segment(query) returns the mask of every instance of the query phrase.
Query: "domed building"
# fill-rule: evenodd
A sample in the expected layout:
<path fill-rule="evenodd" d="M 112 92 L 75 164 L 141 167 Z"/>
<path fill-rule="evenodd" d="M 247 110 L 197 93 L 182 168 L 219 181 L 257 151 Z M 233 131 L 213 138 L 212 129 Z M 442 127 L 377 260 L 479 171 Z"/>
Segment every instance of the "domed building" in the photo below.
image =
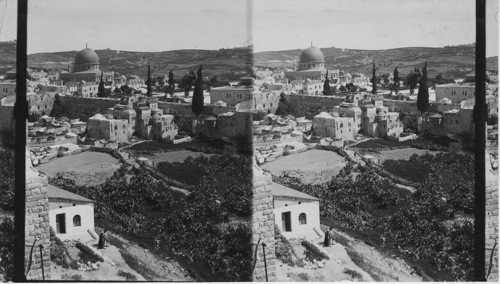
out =
<path fill-rule="evenodd" d="M 77 53 L 75 57 L 74 67 L 74 71 L 77 72 L 85 71 L 90 70 L 99 70 L 99 58 L 96 52 L 93 50 L 89 48 L 85 48 Z"/>
<path fill-rule="evenodd" d="M 77 53 L 74 60 L 73 71 L 66 73 L 61 73 L 60 78 L 64 84 L 68 86 L 70 90 L 75 89 L 78 95 L 87 96 L 97 96 L 97 86 L 102 76 L 104 82 L 108 85 L 112 85 L 114 80 L 114 72 L 100 71 L 99 57 L 95 51 L 87 47 Z M 81 84 L 82 80 L 86 84 Z"/>
<path fill-rule="evenodd" d="M 307 92 L 309 94 L 318 95 L 322 92 L 323 84 L 328 72 L 328 78 L 332 84 L 338 83 L 339 77 L 339 70 L 327 70 L 325 67 L 325 58 L 321 50 L 315 47 L 311 45 L 311 46 L 301 52 L 298 69 L 291 71 L 286 71 L 285 76 L 292 85 L 296 86 L 295 89 Z M 294 64 L 294 70 L 295 68 L 295 62 Z"/>
<path fill-rule="evenodd" d="M 299 66 L 299 70 L 318 69 L 324 69 L 324 64 L 325 62 L 323 53 L 317 48 L 313 46 L 311 46 L 303 51 L 300 56 Z"/>

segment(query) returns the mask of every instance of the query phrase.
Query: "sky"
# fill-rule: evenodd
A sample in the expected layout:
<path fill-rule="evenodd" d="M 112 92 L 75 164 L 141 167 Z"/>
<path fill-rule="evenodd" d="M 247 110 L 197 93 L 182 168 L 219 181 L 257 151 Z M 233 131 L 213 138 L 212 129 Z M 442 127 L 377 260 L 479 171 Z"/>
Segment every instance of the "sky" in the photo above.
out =
<path fill-rule="evenodd" d="M 249 20 L 249 0 L 83 0 L 37 0 L 29 2 L 28 11 L 28 54 L 39 52 L 46 52 L 84 49 L 86 42 L 91 49 L 102 49 L 106 48 L 131 51 L 160 51 L 180 49 L 215 49 L 248 45 L 251 34 Z"/>
<path fill-rule="evenodd" d="M 250 0 L 35 0 L 28 3 L 28 53 L 79 50 L 85 47 L 86 42 L 93 50 L 106 48 L 137 51 L 161 51 L 179 49 L 216 49 L 246 45 L 253 39 L 255 52 L 263 51 L 306 48 L 313 42 L 314 46 L 365 49 L 383 49 L 413 46 L 437 47 L 475 42 L 475 0 Z M 13 0 L 0 0 L 0 41 L 16 39 L 16 22 L 17 2 Z M 487 56 L 498 56 L 498 0 L 487 0 Z"/>
<path fill-rule="evenodd" d="M 415 46 L 426 47 L 441 47 L 447 45 L 453 45 L 471 43 L 475 42 L 475 0 L 386 0 L 380 1 L 362 0 L 253 0 L 254 12 L 253 24 L 254 32 L 254 52 L 264 51 L 307 48 L 312 42 L 315 47 L 333 47 L 359 49 L 384 49 Z M 498 55 L 498 22 L 494 19 L 498 9 L 498 0 L 488 0 L 488 25 L 495 28 L 487 29 L 489 45 L 487 51 L 488 56 Z"/>

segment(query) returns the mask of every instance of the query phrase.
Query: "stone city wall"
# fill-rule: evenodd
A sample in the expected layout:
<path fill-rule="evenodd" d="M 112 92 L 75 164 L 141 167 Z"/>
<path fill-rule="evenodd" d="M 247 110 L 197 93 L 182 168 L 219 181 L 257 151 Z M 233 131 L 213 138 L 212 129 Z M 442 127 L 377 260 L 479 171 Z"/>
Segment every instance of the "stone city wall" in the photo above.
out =
<path fill-rule="evenodd" d="M 302 117 L 304 116 L 308 119 L 312 119 L 316 115 L 324 111 L 326 112 L 330 112 L 334 109 L 332 108 L 339 105 L 346 99 L 342 97 L 324 96 L 300 95 L 285 94 L 283 97 L 285 101 L 280 101 L 276 114 L 294 115 L 296 117 Z"/>
<path fill-rule="evenodd" d="M 414 113 L 420 113 L 420 112 L 417 107 L 416 101 L 412 101 L 394 100 L 384 99 L 383 101 L 383 105 L 387 107 L 397 107 L 399 112 Z"/>
<path fill-rule="evenodd" d="M 192 114 L 191 104 L 187 103 L 166 102 L 160 101 L 158 103 L 158 108 L 164 110 L 164 113 L 168 114 L 183 115 L 192 115 L 193 113 Z"/>
<path fill-rule="evenodd" d="M 291 135 L 283 135 L 278 139 L 273 139 L 274 134 L 273 136 L 272 134 L 268 135 L 255 135 L 254 133 L 253 137 L 253 141 L 254 147 L 262 147 L 283 143 L 298 142 L 302 143 L 304 139 L 302 135 L 293 136 Z"/>
<path fill-rule="evenodd" d="M 71 105 L 77 107 L 91 107 L 97 109 L 96 113 L 107 113 L 107 109 L 113 107 L 120 102 L 120 98 L 98 98 L 94 97 L 90 98 L 70 96 L 60 96 L 59 98 L 63 104 Z"/>
<path fill-rule="evenodd" d="M 266 282 L 266 268 L 268 281 L 276 281 L 276 260 L 275 251 L 274 228 L 273 199 L 271 189 L 272 178 L 269 174 L 265 173 L 255 165 L 253 167 L 253 184 L 252 227 L 252 241 L 254 252 L 256 251 L 254 262 L 253 281 Z M 265 244 L 265 264 L 264 259 L 263 244 Z"/>

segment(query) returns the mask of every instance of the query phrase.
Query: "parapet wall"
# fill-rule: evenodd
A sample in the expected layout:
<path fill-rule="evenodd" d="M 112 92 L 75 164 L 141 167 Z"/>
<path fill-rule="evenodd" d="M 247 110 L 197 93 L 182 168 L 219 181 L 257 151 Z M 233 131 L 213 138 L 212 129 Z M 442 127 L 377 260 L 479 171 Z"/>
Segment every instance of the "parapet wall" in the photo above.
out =
<path fill-rule="evenodd" d="M 28 149 L 26 149 L 26 199 L 25 240 L 25 272 L 30 266 L 30 269 L 26 276 L 28 280 L 33 280 L 37 281 L 50 279 L 50 235 L 49 212 L 48 189 L 47 191 L 48 180 L 46 176 L 42 176 L 32 167 Z M 36 239 L 36 242 L 31 255 L 31 247 Z M 42 258 L 40 255 L 40 249 L 42 249 Z M 43 266 L 43 275 L 42 272 L 42 264 Z M 29 261 L 31 257 L 31 264 Z"/>
<path fill-rule="evenodd" d="M 499 226 L 498 221 L 498 171 L 491 169 L 491 163 L 489 159 L 489 153 L 486 161 L 487 163 L 486 168 L 486 222 L 485 243 L 486 247 L 485 256 L 486 270 L 487 280 L 489 281 L 498 282 L 498 227 Z"/>
<path fill-rule="evenodd" d="M 9 131 L 15 131 L 14 116 L 14 106 L 4 106 L 0 104 L 0 132 Z"/>
<path fill-rule="evenodd" d="M 253 231 L 252 240 L 253 248 L 256 252 L 255 265 L 253 272 L 253 281 L 266 282 L 266 269 L 267 271 L 267 281 L 276 281 L 276 260 L 275 251 L 274 226 L 273 199 L 270 186 L 272 182 L 271 176 L 255 165 L 253 167 L 253 178 L 252 233 Z M 264 257 L 263 244 L 265 244 L 265 264 Z"/>

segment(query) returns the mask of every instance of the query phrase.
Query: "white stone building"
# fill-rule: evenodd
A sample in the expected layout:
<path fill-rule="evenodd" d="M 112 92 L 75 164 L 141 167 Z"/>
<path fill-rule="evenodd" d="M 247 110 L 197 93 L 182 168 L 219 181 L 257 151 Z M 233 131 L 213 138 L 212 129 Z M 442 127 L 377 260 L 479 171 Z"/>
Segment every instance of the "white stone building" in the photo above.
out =
<path fill-rule="evenodd" d="M 48 184 L 49 214 L 49 223 L 58 237 L 62 240 L 73 239 L 88 238 L 89 234 L 88 230 L 94 230 L 94 201 L 54 186 Z"/>
<path fill-rule="evenodd" d="M 314 117 L 313 124 L 313 128 L 315 135 L 323 137 L 330 137 L 336 139 L 341 139 L 344 141 L 354 140 L 354 136 L 358 133 L 356 132 L 357 126 L 352 117 L 336 117 L 326 112 L 322 112 Z"/>
<path fill-rule="evenodd" d="M 314 239 L 319 237 L 315 230 L 320 230 L 320 218 L 319 199 L 304 193 L 292 189 L 276 183 L 272 183 L 273 208 L 275 224 L 277 225 L 283 235 L 288 238 L 303 238 Z"/>

